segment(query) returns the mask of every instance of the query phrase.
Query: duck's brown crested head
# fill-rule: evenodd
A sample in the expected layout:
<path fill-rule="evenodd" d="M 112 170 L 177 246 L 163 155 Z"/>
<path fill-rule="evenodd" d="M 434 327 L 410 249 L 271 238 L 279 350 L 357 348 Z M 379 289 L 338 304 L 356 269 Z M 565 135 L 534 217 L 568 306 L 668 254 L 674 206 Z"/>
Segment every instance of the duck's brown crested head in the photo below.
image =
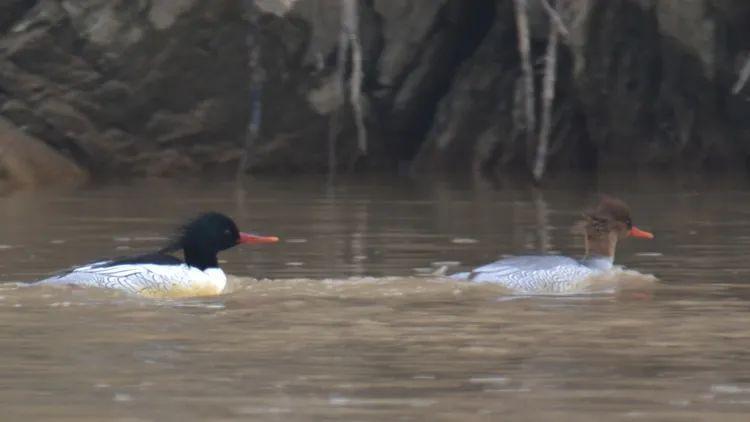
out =
<path fill-rule="evenodd" d="M 630 209 L 624 201 L 610 196 L 603 196 L 597 206 L 584 214 L 587 222 L 587 227 L 594 232 L 603 233 L 614 232 L 618 234 L 618 237 L 626 237 L 630 236 L 634 237 L 651 239 L 654 237 L 651 233 L 640 230 L 632 224 Z"/>

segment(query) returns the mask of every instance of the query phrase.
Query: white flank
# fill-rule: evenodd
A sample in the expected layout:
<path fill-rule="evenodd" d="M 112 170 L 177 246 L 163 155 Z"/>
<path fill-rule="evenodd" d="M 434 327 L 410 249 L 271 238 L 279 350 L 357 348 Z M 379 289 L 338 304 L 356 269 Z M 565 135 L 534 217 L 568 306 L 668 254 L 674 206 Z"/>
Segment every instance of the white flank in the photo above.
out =
<path fill-rule="evenodd" d="M 152 297 L 175 297 L 206 296 L 219 294 L 224 290 L 227 280 L 226 276 L 220 268 L 210 268 L 203 270 L 183 264 L 177 265 L 149 264 L 125 264 L 109 266 L 102 266 L 107 262 L 98 262 L 77 268 L 68 272 L 42 280 L 38 283 L 47 284 L 87 286 L 121 290 L 129 293 Z"/>

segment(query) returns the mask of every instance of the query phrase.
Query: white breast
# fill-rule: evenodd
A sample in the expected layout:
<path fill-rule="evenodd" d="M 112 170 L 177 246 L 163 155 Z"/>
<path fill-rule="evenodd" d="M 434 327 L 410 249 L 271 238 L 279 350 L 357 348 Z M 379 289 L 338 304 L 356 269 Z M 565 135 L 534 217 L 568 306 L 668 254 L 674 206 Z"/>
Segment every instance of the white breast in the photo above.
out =
<path fill-rule="evenodd" d="M 211 268 L 203 270 L 183 264 L 177 265 L 149 264 L 124 264 L 109 266 L 103 266 L 107 262 L 100 262 L 76 268 L 69 272 L 43 280 L 38 283 L 47 284 L 62 284 L 116 289 L 143 296 L 152 297 L 167 297 L 174 298 L 178 297 L 207 296 L 220 294 L 225 288 L 227 279 L 223 271 L 218 268 Z"/>

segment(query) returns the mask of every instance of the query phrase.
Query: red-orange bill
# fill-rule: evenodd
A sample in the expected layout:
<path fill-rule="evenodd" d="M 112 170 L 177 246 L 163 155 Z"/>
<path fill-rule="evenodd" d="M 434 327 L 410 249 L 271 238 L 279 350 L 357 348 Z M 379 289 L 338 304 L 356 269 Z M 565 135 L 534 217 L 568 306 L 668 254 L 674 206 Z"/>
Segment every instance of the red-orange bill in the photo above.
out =
<path fill-rule="evenodd" d="M 637 228 L 637 227 L 633 226 L 629 232 L 629 236 L 637 238 L 649 239 L 653 239 L 654 235 L 651 233 Z"/>
<path fill-rule="evenodd" d="M 275 243 L 279 241 L 279 238 L 275 236 L 264 236 L 252 234 L 241 232 L 240 237 L 237 244 L 258 244 Z"/>

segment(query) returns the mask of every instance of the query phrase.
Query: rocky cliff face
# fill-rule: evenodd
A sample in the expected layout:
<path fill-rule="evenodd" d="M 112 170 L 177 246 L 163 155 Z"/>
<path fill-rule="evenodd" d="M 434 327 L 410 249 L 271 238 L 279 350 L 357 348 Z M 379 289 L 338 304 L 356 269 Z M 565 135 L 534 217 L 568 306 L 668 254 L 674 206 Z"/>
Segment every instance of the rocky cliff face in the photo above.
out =
<path fill-rule="evenodd" d="M 249 24 L 246 4 L 236 0 L 8 0 L 0 4 L 0 115 L 68 160 L 94 173 L 163 175 L 198 170 L 233 171 L 241 153 L 251 104 L 248 36 L 260 47 L 263 75 L 261 135 L 251 151 L 251 171 L 325 171 L 330 114 L 338 106 L 333 90 L 339 22 L 338 2 L 326 0 L 257 0 L 257 27 Z M 571 15 L 570 34 L 562 46 L 552 140 L 551 168 L 599 168 L 646 166 L 746 166 L 750 146 L 750 83 L 733 94 L 741 70 L 750 55 L 750 3 L 743 0 L 696 0 L 672 2 L 653 0 L 569 0 Z M 520 74 L 512 0 L 414 0 L 407 2 L 373 0 L 360 2 L 360 22 L 364 69 L 363 95 L 366 124 L 370 140 L 367 158 L 358 160 L 351 114 L 344 112 L 337 147 L 341 167 L 356 163 L 358 168 L 499 172 L 524 169 L 531 152 L 522 140 L 518 115 Z M 544 51 L 546 16 L 539 7 L 531 9 L 534 55 L 539 59 Z"/>

